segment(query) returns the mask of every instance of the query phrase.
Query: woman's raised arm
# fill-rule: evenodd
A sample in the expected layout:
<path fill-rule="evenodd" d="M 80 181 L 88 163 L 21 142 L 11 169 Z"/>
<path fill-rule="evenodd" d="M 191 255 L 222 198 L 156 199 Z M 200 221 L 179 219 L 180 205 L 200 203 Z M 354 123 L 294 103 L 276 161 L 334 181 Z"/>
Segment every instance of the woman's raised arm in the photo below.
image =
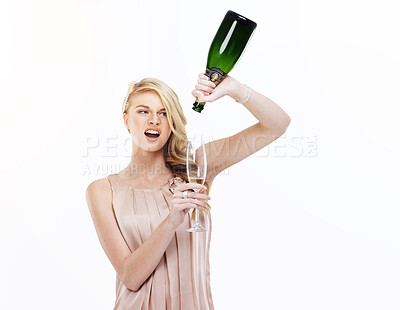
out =
<path fill-rule="evenodd" d="M 284 110 L 270 99 L 254 90 L 250 90 L 247 86 L 239 82 L 228 75 L 224 79 L 217 87 L 203 74 L 199 74 L 199 79 L 192 93 L 192 95 L 198 98 L 200 102 L 212 102 L 226 95 L 238 102 L 242 101 L 250 93 L 248 100 L 244 105 L 254 116 L 259 122 L 243 130 L 232 136 L 207 143 L 207 159 L 208 163 L 207 178 L 210 183 L 222 171 L 255 153 L 274 141 L 284 133 L 289 125 L 291 120 Z M 221 117 L 221 123 L 226 120 Z"/>

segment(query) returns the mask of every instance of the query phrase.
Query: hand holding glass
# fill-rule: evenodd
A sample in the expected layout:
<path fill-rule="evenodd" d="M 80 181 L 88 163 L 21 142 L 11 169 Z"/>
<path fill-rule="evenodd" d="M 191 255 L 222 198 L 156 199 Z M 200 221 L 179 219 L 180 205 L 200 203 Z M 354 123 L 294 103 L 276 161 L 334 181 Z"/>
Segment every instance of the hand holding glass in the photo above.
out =
<path fill-rule="evenodd" d="M 195 183 L 204 185 L 206 177 L 207 164 L 206 157 L 205 147 L 203 139 L 202 139 L 196 143 L 196 141 L 188 141 L 187 148 L 186 161 L 187 173 L 188 179 L 190 183 Z M 193 212 L 195 212 L 195 223 L 193 227 L 186 230 L 189 232 L 204 232 L 208 230 L 201 226 L 199 222 L 199 214 L 200 210 L 194 209 Z M 199 189 L 194 189 L 195 192 L 199 192 Z"/>

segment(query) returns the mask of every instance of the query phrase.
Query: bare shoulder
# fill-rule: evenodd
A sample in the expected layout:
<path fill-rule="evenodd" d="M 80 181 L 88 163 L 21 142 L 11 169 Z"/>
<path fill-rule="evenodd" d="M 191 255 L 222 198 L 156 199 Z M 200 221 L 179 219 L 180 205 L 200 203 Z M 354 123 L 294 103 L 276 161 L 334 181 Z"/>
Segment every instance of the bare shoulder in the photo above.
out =
<path fill-rule="evenodd" d="M 86 198 L 89 208 L 89 209 L 93 210 L 95 208 L 111 206 L 112 200 L 112 191 L 111 186 L 107 178 L 103 178 L 94 181 L 89 184 L 86 190 Z"/>

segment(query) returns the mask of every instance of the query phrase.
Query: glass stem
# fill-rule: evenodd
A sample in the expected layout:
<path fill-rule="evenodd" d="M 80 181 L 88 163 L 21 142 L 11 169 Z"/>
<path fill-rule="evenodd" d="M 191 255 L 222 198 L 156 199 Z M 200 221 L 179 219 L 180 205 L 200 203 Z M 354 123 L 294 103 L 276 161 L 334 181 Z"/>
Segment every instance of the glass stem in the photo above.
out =
<path fill-rule="evenodd" d="M 194 209 L 195 215 L 195 225 L 196 227 L 199 226 L 199 211 L 196 207 L 196 209 Z M 201 190 L 195 189 L 194 190 L 195 192 L 199 192 Z"/>
<path fill-rule="evenodd" d="M 194 210 L 195 212 L 195 225 L 196 227 L 199 226 L 199 213 L 198 211 L 200 210 L 196 209 Z"/>

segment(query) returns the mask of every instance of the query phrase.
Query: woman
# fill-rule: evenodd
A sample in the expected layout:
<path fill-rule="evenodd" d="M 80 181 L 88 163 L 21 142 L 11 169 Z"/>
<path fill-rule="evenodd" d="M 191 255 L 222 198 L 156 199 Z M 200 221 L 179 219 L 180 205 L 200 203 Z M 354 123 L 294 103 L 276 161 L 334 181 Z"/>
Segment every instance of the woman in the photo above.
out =
<path fill-rule="evenodd" d="M 185 128 L 186 120 L 176 94 L 164 83 L 155 79 L 144 79 L 137 83 L 131 83 L 124 102 L 123 115 L 124 123 L 132 137 L 132 154 L 130 164 L 120 172 L 92 182 L 87 188 L 86 197 L 89 208 L 101 245 L 116 271 L 116 298 L 115 309 L 167 309 L 198 310 L 214 309 L 209 283 L 209 266 L 208 255 L 211 224 L 207 233 L 189 233 L 184 230 L 190 226 L 189 209 L 208 206 L 209 192 L 213 180 L 219 173 L 268 145 L 284 133 L 290 122 L 290 118 L 282 109 L 269 99 L 229 76 L 224 79 L 217 87 L 203 74 L 199 74 L 199 79 L 192 93 L 201 102 L 212 102 L 226 95 L 245 106 L 260 122 L 230 137 L 210 142 L 207 146 L 207 173 L 206 186 L 187 182 L 184 147 L 187 141 Z M 229 150 L 236 150 L 233 154 Z M 244 146 L 242 140 L 247 142 Z"/>

